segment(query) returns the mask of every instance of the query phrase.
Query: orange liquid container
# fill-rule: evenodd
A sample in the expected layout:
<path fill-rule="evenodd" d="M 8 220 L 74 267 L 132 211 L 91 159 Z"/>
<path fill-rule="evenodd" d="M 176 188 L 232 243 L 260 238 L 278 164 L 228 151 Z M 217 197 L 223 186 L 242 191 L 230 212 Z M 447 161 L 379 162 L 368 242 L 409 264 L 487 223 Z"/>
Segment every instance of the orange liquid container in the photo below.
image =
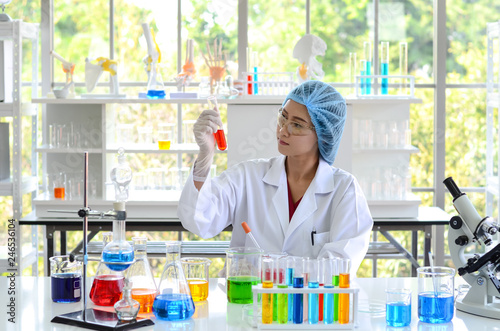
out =
<path fill-rule="evenodd" d="M 262 323 L 265 324 L 272 324 L 273 320 L 273 294 L 263 293 L 262 296 Z M 265 281 L 263 282 L 262 283 L 262 287 L 265 288 L 273 288 L 273 282 L 271 281 Z"/>
<path fill-rule="evenodd" d="M 341 293 L 339 296 L 339 323 L 342 324 L 348 324 L 349 322 L 349 294 L 345 293 Z M 339 287 L 342 288 L 349 288 L 350 286 L 350 274 L 342 274 L 341 272 L 339 279 Z"/>
<path fill-rule="evenodd" d="M 58 187 L 54 188 L 54 197 L 57 198 L 64 199 L 65 197 L 65 188 L 63 187 Z"/>
<path fill-rule="evenodd" d="M 227 144 L 224 131 L 221 129 L 219 129 L 214 135 L 218 148 L 218 149 L 222 151 L 227 149 Z"/>
<path fill-rule="evenodd" d="M 193 301 L 203 301 L 207 299 L 209 291 L 208 281 L 204 279 L 188 279 L 188 283 Z"/>
<path fill-rule="evenodd" d="M 131 290 L 131 294 L 132 298 L 140 303 L 140 308 L 139 313 L 152 313 L 152 309 L 154 300 L 158 292 L 154 289 L 140 288 L 135 288 Z"/>

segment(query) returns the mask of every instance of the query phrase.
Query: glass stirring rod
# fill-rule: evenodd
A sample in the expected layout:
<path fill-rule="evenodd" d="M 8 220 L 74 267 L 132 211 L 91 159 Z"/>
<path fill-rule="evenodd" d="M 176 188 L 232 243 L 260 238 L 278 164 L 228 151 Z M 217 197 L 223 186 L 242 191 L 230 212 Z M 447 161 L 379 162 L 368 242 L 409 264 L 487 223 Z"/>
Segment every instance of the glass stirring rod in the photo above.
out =
<path fill-rule="evenodd" d="M 227 144 L 225 135 L 224 130 L 221 128 L 214 133 L 214 137 L 216 141 L 218 149 L 222 151 L 226 150 L 227 148 Z M 214 95 L 210 95 L 207 99 L 208 104 L 210 108 L 218 112 L 219 112 L 217 99 Z"/>
<path fill-rule="evenodd" d="M 261 249 L 261 247 L 259 245 L 251 232 L 251 230 L 247 223 L 246 222 L 242 222 L 241 224 L 245 232 L 250 238 L 253 242 L 257 248 Z"/>

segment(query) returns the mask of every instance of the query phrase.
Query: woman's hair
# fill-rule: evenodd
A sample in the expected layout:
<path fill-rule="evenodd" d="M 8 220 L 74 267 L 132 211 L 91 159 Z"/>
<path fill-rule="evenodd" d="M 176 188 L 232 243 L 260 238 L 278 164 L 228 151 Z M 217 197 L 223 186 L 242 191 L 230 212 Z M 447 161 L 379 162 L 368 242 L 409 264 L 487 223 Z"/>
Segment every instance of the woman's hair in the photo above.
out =
<path fill-rule="evenodd" d="M 334 161 L 338 150 L 344 128 L 346 116 L 346 105 L 345 100 L 337 90 L 328 84 L 320 81 L 306 81 L 293 89 L 284 100 L 283 105 L 290 99 L 306 107 L 313 123 L 318 139 L 319 152 L 322 158 L 331 165 Z"/>

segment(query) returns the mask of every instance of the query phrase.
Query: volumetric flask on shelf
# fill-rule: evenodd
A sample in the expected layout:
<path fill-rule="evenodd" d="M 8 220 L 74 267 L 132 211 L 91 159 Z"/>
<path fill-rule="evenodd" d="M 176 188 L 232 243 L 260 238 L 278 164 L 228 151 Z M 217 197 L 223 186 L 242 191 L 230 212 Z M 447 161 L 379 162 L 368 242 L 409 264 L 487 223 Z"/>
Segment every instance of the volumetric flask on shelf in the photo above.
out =
<path fill-rule="evenodd" d="M 151 65 L 151 69 L 148 82 L 147 91 L 147 99 L 164 99 L 166 95 L 163 82 L 159 68 L 158 64 L 153 62 Z"/>
<path fill-rule="evenodd" d="M 126 277 L 131 283 L 131 298 L 139 302 L 140 304 L 140 313 L 151 313 L 152 311 L 153 303 L 155 298 L 158 293 L 153 275 L 147 256 L 147 237 L 132 237 L 134 248 L 135 261 L 126 272 Z"/>
<path fill-rule="evenodd" d="M 195 307 L 188 284 L 183 271 L 180 258 L 181 246 L 181 242 L 166 242 L 167 256 L 167 260 L 163 270 L 159 286 L 159 295 L 155 298 L 153 306 L 153 312 L 158 319 L 170 321 L 184 320 L 190 318 L 195 313 Z"/>
<path fill-rule="evenodd" d="M 98 265 L 89 296 L 93 303 L 99 306 L 112 306 L 119 300 L 124 284 L 124 277 L 122 273 L 118 271 L 111 270 L 101 261 Z M 103 248 L 112 241 L 113 234 L 110 232 L 105 232 L 103 235 Z"/>

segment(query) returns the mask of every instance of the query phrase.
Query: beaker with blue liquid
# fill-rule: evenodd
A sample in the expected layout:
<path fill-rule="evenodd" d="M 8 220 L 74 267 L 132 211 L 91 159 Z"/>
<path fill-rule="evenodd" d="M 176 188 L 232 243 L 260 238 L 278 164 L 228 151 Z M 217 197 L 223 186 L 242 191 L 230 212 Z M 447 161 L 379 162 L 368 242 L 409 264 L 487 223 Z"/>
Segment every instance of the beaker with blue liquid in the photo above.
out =
<path fill-rule="evenodd" d="M 454 314 L 454 283 L 455 269 L 446 267 L 421 267 L 417 269 L 418 279 L 418 314 L 420 321 L 433 324 L 450 322 Z"/>
<path fill-rule="evenodd" d="M 81 298 L 82 270 L 82 263 L 78 261 L 71 262 L 68 255 L 64 255 L 62 256 L 54 256 L 50 258 L 49 257 L 51 274 L 51 293 L 53 302 L 62 303 L 68 303 L 79 302 Z"/>
<path fill-rule="evenodd" d="M 171 321 L 185 320 L 190 318 L 195 312 L 195 306 L 190 291 L 188 283 L 185 277 L 180 258 L 181 246 L 181 242 L 166 242 L 167 260 L 163 270 L 159 286 L 159 294 L 155 299 L 153 305 L 153 312 L 157 319 Z"/>

